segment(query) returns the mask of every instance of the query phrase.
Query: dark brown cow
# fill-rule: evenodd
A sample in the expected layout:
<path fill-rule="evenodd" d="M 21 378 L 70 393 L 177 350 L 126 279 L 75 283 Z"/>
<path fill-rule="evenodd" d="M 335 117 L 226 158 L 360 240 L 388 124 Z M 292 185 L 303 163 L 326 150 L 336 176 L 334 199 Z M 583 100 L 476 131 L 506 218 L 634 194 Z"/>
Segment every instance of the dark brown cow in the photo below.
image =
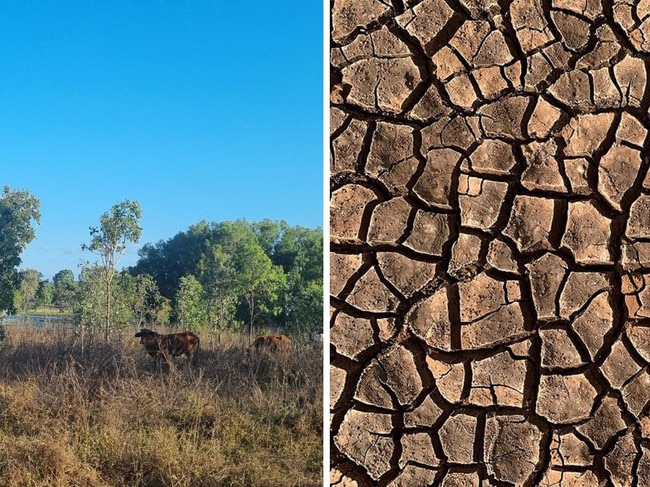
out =
<path fill-rule="evenodd" d="M 257 336 L 253 343 L 247 348 L 247 354 L 251 354 L 253 352 L 258 352 L 262 350 L 277 351 L 285 351 L 290 347 L 292 342 L 290 338 L 281 334 L 272 334 L 268 335 L 263 335 Z"/>
<path fill-rule="evenodd" d="M 169 334 L 160 334 L 149 329 L 144 328 L 134 335 L 140 338 L 140 342 L 150 356 L 154 357 L 158 361 L 163 358 L 170 363 L 172 357 L 185 356 L 188 358 L 190 363 L 194 362 L 196 353 L 198 352 L 200 341 L 198 336 L 190 332 L 185 332 Z"/>

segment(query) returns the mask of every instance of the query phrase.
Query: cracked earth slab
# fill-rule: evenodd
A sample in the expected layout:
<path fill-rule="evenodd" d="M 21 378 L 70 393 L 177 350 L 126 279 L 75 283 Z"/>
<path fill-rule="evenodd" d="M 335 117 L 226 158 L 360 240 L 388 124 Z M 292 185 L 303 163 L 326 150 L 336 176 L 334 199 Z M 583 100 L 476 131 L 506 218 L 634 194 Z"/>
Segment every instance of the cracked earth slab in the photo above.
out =
<path fill-rule="evenodd" d="M 650 486 L 650 169 L 648 130 L 650 126 L 650 2 L 622 0 L 333 0 L 331 10 L 330 274 L 331 328 L 330 416 L 331 420 L 331 486 Z"/>

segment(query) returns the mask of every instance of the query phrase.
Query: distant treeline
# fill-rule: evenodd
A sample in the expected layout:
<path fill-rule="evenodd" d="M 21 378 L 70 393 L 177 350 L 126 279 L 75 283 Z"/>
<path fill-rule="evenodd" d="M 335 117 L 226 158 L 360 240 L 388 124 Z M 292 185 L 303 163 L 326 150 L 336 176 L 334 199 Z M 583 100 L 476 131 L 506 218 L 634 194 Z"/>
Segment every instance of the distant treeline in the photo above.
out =
<path fill-rule="evenodd" d="M 30 269 L 19 271 L 19 285 L 12 302 L 17 311 L 24 312 L 37 308 L 52 308 L 72 315 L 75 321 L 90 330 L 100 330 L 105 324 L 106 302 L 110 303 L 113 328 L 148 326 L 167 324 L 199 332 L 207 328 L 214 331 L 282 329 L 288 332 L 310 331 L 322 329 L 323 283 L 323 229 L 291 226 L 287 222 L 267 220 L 253 223 L 243 220 L 210 223 L 202 221 L 166 240 L 141 247 L 136 265 L 117 273 L 110 286 L 106 286 L 105 266 L 97 264 L 82 266 L 78 281 L 71 269 L 60 270 L 51 281 L 44 280 L 38 270 Z"/>

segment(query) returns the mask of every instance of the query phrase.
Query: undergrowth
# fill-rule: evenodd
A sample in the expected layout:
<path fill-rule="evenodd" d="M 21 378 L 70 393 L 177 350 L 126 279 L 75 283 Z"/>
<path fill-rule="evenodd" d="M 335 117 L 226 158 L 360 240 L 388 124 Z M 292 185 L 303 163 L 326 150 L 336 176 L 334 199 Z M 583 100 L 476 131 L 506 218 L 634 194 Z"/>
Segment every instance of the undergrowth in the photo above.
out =
<path fill-rule="evenodd" d="M 0 485 L 11 487 L 81 487 L 122 486 L 126 487 L 321 486 L 322 470 L 322 355 L 306 346 L 296 346 L 290 354 L 245 357 L 245 337 L 226 337 L 219 341 L 204 337 L 196 367 L 190 367 L 182 360 L 158 368 L 130 332 L 108 343 L 97 341 L 81 346 L 72 329 L 63 327 L 37 328 L 10 326 L 0 354 Z"/>

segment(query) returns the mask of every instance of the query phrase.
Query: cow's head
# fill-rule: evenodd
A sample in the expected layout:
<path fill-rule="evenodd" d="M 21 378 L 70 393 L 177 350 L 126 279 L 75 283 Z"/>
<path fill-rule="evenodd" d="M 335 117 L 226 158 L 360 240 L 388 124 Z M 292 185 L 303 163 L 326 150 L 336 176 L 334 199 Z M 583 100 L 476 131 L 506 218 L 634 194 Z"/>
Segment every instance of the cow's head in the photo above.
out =
<path fill-rule="evenodd" d="M 141 340 L 147 337 L 152 336 L 152 337 L 158 335 L 157 333 L 149 329 L 143 328 L 138 332 L 135 335 L 136 338 L 141 338 Z"/>

